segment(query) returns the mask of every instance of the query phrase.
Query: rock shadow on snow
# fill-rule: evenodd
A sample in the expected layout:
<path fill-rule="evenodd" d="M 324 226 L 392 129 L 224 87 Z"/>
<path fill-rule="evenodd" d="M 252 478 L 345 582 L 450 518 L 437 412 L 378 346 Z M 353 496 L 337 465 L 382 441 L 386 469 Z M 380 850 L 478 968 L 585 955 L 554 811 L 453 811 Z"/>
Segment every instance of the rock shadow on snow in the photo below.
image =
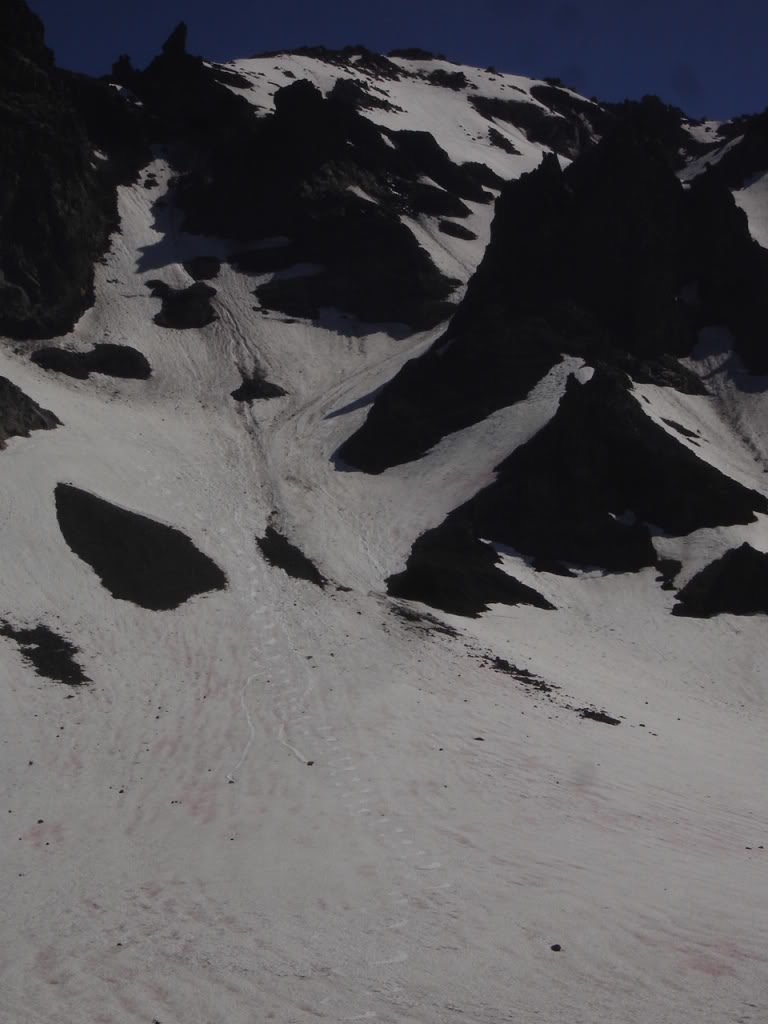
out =
<path fill-rule="evenodd" d="M 176 608 L 194 596 L 227 588 L 227 579 L 221 569 L 209 558 L 198 550 L 187 536 L 179 530 L 137 513 L 129 511 L 67 483 L 59 483 L 54 491 L 58 523 L 65 541 L 71 550 L 92 568 L 112 596 L 150 610 L 167 610 Z"/>

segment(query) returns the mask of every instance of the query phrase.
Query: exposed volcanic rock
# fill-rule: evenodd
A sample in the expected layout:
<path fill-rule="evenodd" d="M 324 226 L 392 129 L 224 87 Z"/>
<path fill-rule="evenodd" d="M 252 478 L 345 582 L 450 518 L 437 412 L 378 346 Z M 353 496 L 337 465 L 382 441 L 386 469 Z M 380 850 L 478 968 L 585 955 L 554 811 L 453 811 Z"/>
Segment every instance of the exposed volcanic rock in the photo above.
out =
<path fill-rule="evenodd" d="M 420 456 L 447 433 L 460 429 L 525 396 L 563 353 L 622 368 L 640 380 L 699 394 L 705 389 L 677 360 L 691 353 L 700 327 L 717 322 L 732 328 L 737 351 L 754 373 L 768 371 L 768 355 L 763 326 L 768 320 L 768 257 L 750 237 L 746 219 L 725 187 L 704 175 L 685 190 L 674 174 L 664 143 L 655 144 L 649 133 L 654 120 L 640 104 L 604 140 L 562 171 L 555 155 L 547 155 L 536 170 L 505 186 L 497 202 L 491 241 L 445 336 L 420 358 L 407 364 L 380 392 L 363 426 L 339 450 L 344 461 L 372 473 Z"/>
<path fill-rule="evenodd" d="M 736 482 L 702 460 L 644 414 L 641 404 L 632 395 L 627 378 L 616 370 L 598 369 L 590 381 L 580 386 L 572 377 L 555 416 L 542 430 L 497 466 L 497 479 L 454 514 L 470 523 L 473 534 L 508 546 L 533 559 L 538 567 L 560 572 L 570 564 L 599 567 L 610 572 L 631 571 L 657 563 L 649 527 L 660 528 L 670 535 L 683 535 L 705 527 L 753 522 L 756 512 L 768 512 L 768 501 L 763 495 Z"/>
<path fill-rule="evenodd" d="M 4 447 L 8 438 L 15 436 L 29 437 L 31 430 L 52 429 L 61 424 L 52 412 L 42 408 L 10 381 L 0 376 L 0 450 Z"/>
<path fill-rule="evenodd" d="M 52 347 L 43 348 L 34 352 L 31 357 L 33 362 L 45 369 L 55 371 L 79 379 L 87 379 L 91 372 L 120 378 L 147 379 L 151 376 L 151 366 L 143 354 L 128 346 L 104 343 L 94 346 L 89 352 L 78 352 Z"/>
<path fill-rule="evenodd" d="M 92 568 L 111 595 L 151 610 L 166 610 L 176 608 L 195 595 L 227 588 L 227 578 L 214 562 L 198 550 L 187 536 L 180 531 L 144 516 L 116 506 L 70 484 L 59 483 L 55 491 L 56 512 L 63 538 L 72 551 Z"/>
<path fill-rule="evenodd" d="M 281 569 L 293 578 L 307 581 L 321 588 L 325 587 L 328 581 L 319 571 L 311 560 L 285 537 L 272 527 L 268 525 L 264 537 L 256 539 L 257 546 L 268 563 L 273 566 Z"/>
<path fill-rule="evenodd" d="M 159 326 L 177 329 L 203 328 L 217 318 L 210 300 L 216 293 L 216 289 L 202 282 L 197 282 L 184 289 L 175 289 L 161 281 L 153 280 L 146 283 L 152 290 L 152 296 L 162 298 L 162 310 L 153 318 Z"/>
<path fill-rule="evenodd" d="M 83 684 L 90 681 L 74 657 L 79 653 L 72 642 L 61 636 L 44 624 L 40 624 L 32 628 L 16 627 L 4 620 L 0 620 L 0 635 L 15 641 L 24 659 L 31 664 L 37 674 L 52 681 L 74 686 Z"/>
<path fill-rule="evenodd" d="M 133 179 L 147 155 L 141 131 L 131 114 L 106 83 L 57 71 L 44 41 L 42 24 L 22 0 L 5 0 L 0 9 L 0 211 L 0 332 L 15 337 L 47 337 L 67 331 L 93 299 L 93 264 L 107 246 L 110 233 L 118 226 L 115 184 Z M 101 148 L 103 159 L 94 160 L 93 147 Z"/>
<path fill-rule="evenodd" d="M 510 605 L 525 604 L 544 609 L 554 609 L 553 605 L 531 588 L 521 583 L 499 568 L 501 559 L 490 544 L 481 541 L 474 535 L 461 515 L 449 517 L 443 525 L 422 535 L 414 544 L 404 571 L 387 578 L 387 590 L 391 596 L 418 601 L 450 613 L 475 617 L 486 611 L 492 602 Z"/>
<path fill-rule="evenodd" d="M 768 614 L 768 554 L 757 551 L 745 542 L 740 547 L 729 551 L 706 567 L 689 581 L 677 595 L 678 604 L 672 609 L 675 615 L 701 618 L 725 613 L 739 615 Z"/>

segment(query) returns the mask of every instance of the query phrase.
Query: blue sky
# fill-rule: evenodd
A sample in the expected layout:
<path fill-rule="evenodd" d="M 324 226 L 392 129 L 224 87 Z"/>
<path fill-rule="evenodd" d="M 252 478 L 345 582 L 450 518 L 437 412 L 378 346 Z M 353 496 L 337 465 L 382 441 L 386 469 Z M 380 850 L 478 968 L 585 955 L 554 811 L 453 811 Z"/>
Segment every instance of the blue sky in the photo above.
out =
<path fill-rule="evenodd" d="M 765 55 L 768 38 L 768 2 L 764 0 L 637 0 L 587 0 L 581 3 L 557 0 L 339 0 L 323 3 L 300 0 L 61 0 L 29 0 L 46 24 L 48 42 L 61 65 L 98 74 L 107 71 L 118 53 L 127 52 L 137 66 L 145 66 L 180 19 L 189 23 L 189 51 L 219 60 L 308 43 L 323 43 L 333 47 L 360 42 L 380 51 L 407 45 L 421 46 L 460 62 L 542 77 L 554 75 L 585 94 L 612 101 L 654 92 L 694 116 L 727 117 L 768 107 L 768 62 Z"/>

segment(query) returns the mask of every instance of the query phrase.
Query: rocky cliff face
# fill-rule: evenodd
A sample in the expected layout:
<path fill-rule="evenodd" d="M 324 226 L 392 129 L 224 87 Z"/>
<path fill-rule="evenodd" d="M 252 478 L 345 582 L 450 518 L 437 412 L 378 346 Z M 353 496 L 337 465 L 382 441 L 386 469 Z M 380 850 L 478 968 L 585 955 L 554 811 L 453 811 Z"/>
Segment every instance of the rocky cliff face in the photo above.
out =
<path fill-rule="evenodd" d="M 0 332 L 15 337 L 48 337 L 65 332 L 92 301 L 93 264 L 107 246 L 110 232 L 117 227 L 115 184 L 128 179 L 146 154 L 141 145 L 141 132 L 134 125 L 128 110 L 107 84 L 57 72 L 51 51 L 45 47 L 42 24 L 22 0 L 8 0 L 0 13 L 0 142 L 3 155 L 0 180 Z M 122 159 L 112 159 L 111 152 L 121 150 Z"/>

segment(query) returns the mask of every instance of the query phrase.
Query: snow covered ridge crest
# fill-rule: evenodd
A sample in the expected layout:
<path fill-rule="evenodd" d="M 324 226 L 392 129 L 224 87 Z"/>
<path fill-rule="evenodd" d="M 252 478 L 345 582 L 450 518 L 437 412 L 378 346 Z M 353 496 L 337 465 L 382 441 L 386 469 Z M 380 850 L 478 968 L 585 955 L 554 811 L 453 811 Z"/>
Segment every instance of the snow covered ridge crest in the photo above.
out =
<path fill-rule="evenodd" d="M 38 21 L 20 0 L 0 8 L 0 128 L 5 134 L 0 241 L 0 752 L 5 955 L 0 961 L 3 1019 L 22 1022 L 329 1021 L 642 1024 L 761 1019 L 768 974 L 764 795 L 766 687 L 763 655 L 768 604 L 768 420 L 765 327 L 768 141 L 764 116 L 696 125 L 657 99 L 611 106 L 581 97 L 559 84 L 459 66 L 421 51 L 305 50 L 215 65 L 188 54 L 182 25 L 143 72 L 121 58 L 107 82 L 57 71 Z"/>

